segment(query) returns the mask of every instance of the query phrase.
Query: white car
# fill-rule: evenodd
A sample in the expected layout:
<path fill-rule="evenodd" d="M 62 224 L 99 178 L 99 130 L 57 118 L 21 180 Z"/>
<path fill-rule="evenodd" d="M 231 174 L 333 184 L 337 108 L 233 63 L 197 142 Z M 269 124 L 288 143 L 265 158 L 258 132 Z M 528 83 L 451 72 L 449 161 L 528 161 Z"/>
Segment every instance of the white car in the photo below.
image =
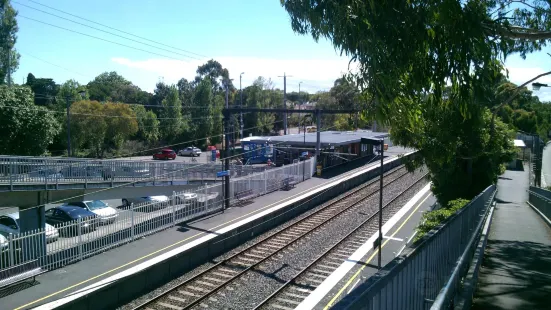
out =
<path fill-rule="evenodd" d="M 199 148 L 195 147 L 188 147 L 179 151 L 178 150 L 178 155 L 183 156 L 192 156 L 190 157 L 200 156 L 202 152 L 201 151 Z"/>
<path fill-rule="evenodd" d="M 176 203 L 179 204 L 191 204 L 196 202 L 198 197 L 199 196 L 195 193 L 185 193 L 181 194 L 177 194 L 176 197 Z"/>
<path fill-rule="evenodd" d="M 92 200 L 90 201 L 83 201 L 66 203 L 65 206 L 75 206 L 80 207 L 92 212 L 97 215 L 100 223 L 103 224 L 109 224 L 115 222 L 118 216 L 117 210 L 111 207 L 106 203 L 100 200 Z"/>
<path fill-rule="evenodd" d="M 167 205 L 162 203 L 164 202 L 166 203 L 169 199 L 169 197 L 165 195 L 160 195 L 156 196 L 148 196 L 140 197 L 128 198 L 124 198 L 122 199 L 122 203 L 124 207 L 129 207 L 133 204 L 136 205 L 144 203 L 150 203 L 152 204 L 159 203 L 159 207 L 162 208 L 162 206 L 166 206 Z"/>
<path fill-rule="evenodd" d="M 0 231 L 4 233 L 5 237 L 11 233 L 14 234 L 20 234 L 20 226 L 19 213 L 13 213 L 6 215 L 0 216 Z M 46 223 L 45 224 L 45 236 L 47 242 L 51 242 L 56 241 L 59 237 L 59 231 L 54 227 Z"/>

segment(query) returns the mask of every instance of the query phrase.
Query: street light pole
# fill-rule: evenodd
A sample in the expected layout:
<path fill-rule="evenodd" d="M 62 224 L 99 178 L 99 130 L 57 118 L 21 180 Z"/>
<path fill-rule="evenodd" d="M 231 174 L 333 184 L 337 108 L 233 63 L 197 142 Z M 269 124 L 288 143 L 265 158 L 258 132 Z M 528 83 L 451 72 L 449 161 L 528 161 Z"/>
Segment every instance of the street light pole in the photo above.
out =
<path fill-rule="evenodd" d="M 240 75 L 240 105 L 241 109 L 243 107 L 242 102 L 243 102 L 242 84 L 242 76 L 244 73 L 243 71 Z M 243 112 L 241 112 L 240 115 L 240 138 L 243 139 L 243 130 L 244 126 L 243 121 Z"/>

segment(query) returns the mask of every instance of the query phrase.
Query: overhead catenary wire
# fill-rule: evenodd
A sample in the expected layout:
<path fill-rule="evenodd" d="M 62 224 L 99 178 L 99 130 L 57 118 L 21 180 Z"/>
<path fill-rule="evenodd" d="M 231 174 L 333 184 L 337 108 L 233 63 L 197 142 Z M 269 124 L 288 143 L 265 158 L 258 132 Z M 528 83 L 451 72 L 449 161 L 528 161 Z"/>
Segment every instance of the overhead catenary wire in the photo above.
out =
<path fill-rule="evenodd" d="M 191 54 L 201 57 L 208 58 L 208 56 L 192 52 L 187 50 L 172 46 L 156 41 L 127 32 L 107 25 L 97 22 L 91 20 L 56 8 L 49 6 L 33 0 L 28 0 L 28 1 L 47 8 L 67 15 L 89 22 L 103 27 L 123 33 L 137 38 L 167 47 L 185 52 Z"/>
<path fill-rule="evenodd" d="M 137 43 L 162 50 L 167 52 L 176 54 L 181 56 L 198 60 L 202 60 L 203 59 L 191 56 L 176 52 L 163 48 L 150 44 L 146 43 L 133 39 L 129 38 L 104 30 L 69 19 L 52 13 L 47 12 L 43 10 L 26 5 L 17 1 L 12 1 L 12 2 L 31 9 L 50 15 L 70 22 L 90 28 L 99 31 L 118 37 Z"/>

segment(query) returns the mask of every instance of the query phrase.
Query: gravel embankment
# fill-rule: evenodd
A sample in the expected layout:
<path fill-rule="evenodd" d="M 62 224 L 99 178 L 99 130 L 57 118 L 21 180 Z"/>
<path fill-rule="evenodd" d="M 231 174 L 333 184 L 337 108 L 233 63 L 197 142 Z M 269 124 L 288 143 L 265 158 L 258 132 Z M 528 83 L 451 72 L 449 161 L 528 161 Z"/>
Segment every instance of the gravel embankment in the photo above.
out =
<path fill-rule="evenodd" d="M 202 272 L 210 267 L 215 263 L 228 257 L 252 245 L 265 237 L 276 233 L 282 230 L 330 204 L 334 201 L 346 195 L 348 191 L 335 198 L 310 210 L 283 224 L 253 239 L 218 257 L 212 261 L 204 264 L 185 274 L 178 278 L 171 281 L 159 288 L 117 309 L 130 309 L 160 294 L 177 286 L 183 282 L 197 274 Z M 418 179 L 421 174 L 419 173 L 415 173 L 416 177 L 410 174 L 403 177 L 402 180 L 393 183 L 392 189 L 397 186 L 393 185 L 403 184 L 411 184 L 412 180 Z M 395 179 L 406 170 L 398 168 L 395 170 L 400 170 L 393 175 L 391 179 Z M 366 190 L 371 191 L 374 187 L 378 188 L 378 182 L 376 182 Z M 378 201 L 378 195 L 376 194 L 368 200 L 370 201 L 374 200 Z M 239 306 L 233 307 L 232 305 L 231 309 L 239 309 Z M 391 192 L 385 192 L 384 195 L 386 197 Z M 230 292 L 227 290 L 223 290 L 222 293 Z M 241 279 L 248 279 L 247 275 Z M 392 199 L 392 195 L 387 201 Z M 228 307 L 222 306 L 223 309 Z M 399 188 L 405 187 L 403 185 Z M 220 300 L 219 296 L 216 297 Z M 268 296 L 271 292 L 269 294 L 264 296 Z"/>
<path fill-rule="evenodd" d="M 375 194 L 366 200 L 362 206 L 357 208 L 352 212 L 347 212 L 324 226 L 324 227 L 291 247 L 281 252 L 281 254 L 261 265 L 260 269 L 253 272 L 249 272 L 238 280 L 227 289 L 222 290 L 220 294 L 214 296 L 215 301 L 209 299 L 206 303 L 208 309 L 251 309 L 271 294 L 334 244 L 372 215 L 378 210 L 379 195 Z M 415 172 L 388 186 L 383 193 L 383 204 L 386 204 L 426 173 L 424 172 Z M 404 196 L 395 200 L 388 210 L 391 212 L 395 212 L 416 193 L 409 190 Z"/>

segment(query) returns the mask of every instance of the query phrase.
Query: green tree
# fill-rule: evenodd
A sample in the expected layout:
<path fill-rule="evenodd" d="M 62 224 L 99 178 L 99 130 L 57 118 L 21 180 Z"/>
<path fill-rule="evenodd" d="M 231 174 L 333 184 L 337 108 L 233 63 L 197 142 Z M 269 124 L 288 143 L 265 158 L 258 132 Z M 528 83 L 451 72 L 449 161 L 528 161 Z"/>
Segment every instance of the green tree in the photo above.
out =
<path fill-rule="evenodd" d="M 502 163 L 510 159 L 509 136 L 506 126 L 494 119 L 492 114 L 485 109 L 492 107 L 494 114 L 502 103 L 494 89 L 501 79 L 500 75 L 503 70 L 500 60 L 517 51 L 523 56 L 542 47 L 551 38 L 550 3 L 546 1 L 507 1 L 503 0 L 467 1 L 454 0 L 429 2 L 420 0 L 406 1 L 352 1 L 322 0 L 318 1 L 282 0 L 282 4 L 290 15 L 292 28 L 299 33 L 312 35 L 315 40 L 324 37 L 332 41 L 335 47 L 358 63 L 358 70 L 349 76 L 361 87 L 362 96 L 370 99 L 365 111 L 367 117 L 373 116 L 392 127 L 392 133 L 398 143 L 420 149 L 431 174 L 436 193 L 443 204 L 456 198 L 470 198 L 494 181 Z M 477 175 L 479 169 L 489 175 Z M 497 124 L 487 135 L 486 129 L 492 127 Z M 454 183 L 456 179 L 466 183 Z M 488 113 L 492 119 L 488 124 Z"/>
<path fill-rule="evenodd" d="M 12 74 L 18 69 L 20 56 L 14 48 L 17 38 L 18 27 L 16 17 L 17 13 L 11 5 L 10 0 L 0 0 L 1 23 L 0 26 L 0 84 L 6 84 L 8 79 L 8 71 Z"/>
<path fill-rule="evenodd" d="M 30 87 L 34 94 L 34 101 L 36 105 L 44 106 L 48 106 L 59 101 L 56 97 L 59 91 L 59 85 L 57 85 L 53 79 L 49 78 L 36 78 L 32 73 L 28 73 L 26 84 Z"/>
<path fill-rule="evenodd" d="M 200 139 L 196 144 L 202 147 L 206 145 L 207 140 L 201 138 L 211 136 L 213 127 L 213 111 L 214 113 L 213 104 L 214 106 L 213 98 L 212 85 L 210 79 L 206 78 L 201 81 L 196 88 L 193 101 L 196 108 L 192 111 L 194 131 L 193 138 L 196 139 Z"/>
<path fill-rule="evenodd" d="M 73 79 L 70 79 L 63 83 L 59 88 L 57 97 L 62 100 L 63 104 L 65 104 L 66 97 L 70 99 L 70 101 L 83 100 L 89 100 L 89 95 L 85 86 L 80 84 L 79 82 Z"/>
<path fill-rule="evenodd" d="M 147 111 L 144 106 L 138 105 L 134 105 L 132 108 L 137 118 L 138 126 L 138 130 L 137 137 L 141 140 L 145 141 L 150 144 L 153 144 L 159 141 L 160 137 L 160 129 L 159 127 L 160 123 L 158 119 L 156 114 L 152 111 Z"/>
<path fill-rule="evenodd" d="M 87 148 L 93 151 L 94 155 L 99 158 L 103 156 L 104 152 L 104 142 L 107 129 L 107 121 L 103 114 L 103 105 L 97 101 L 84 100 L 73 103 L 70 108 L 71 118 L 71 142 L 74 150 L 81 150 Z"/>
<path fill-rule="evenodd" d="M 32 91 L 27 87 L 16 86 L 9 88 L 2 84 L 0 87 L 0 123 L 0 153 L 14 155 L 42 155 L 46 153 L 48 145 L 52 143 L 54 138 L 59 132 L 59 125 L 53 115 L 45 108 L 34 105 Z"/>
<path fill-rule="evenodd" d="M 138 129 L 138 125 L 136 115 L 129 105 L 121 103 L 113 103 L 109 102 L 102 105 L 102 112 L 105 117 L 105 121 L 107 126 L 104 139 L 103 150 L 113 149 L 116 153 L 119 150 L 124 142 L 137 133 Z"/>
<path fill-rule="evenodd" d="M 133 84 L 120 75 L 113 71 L 114 72 L 105 72 L 96 77 L 93 81 L 89 82 L 87 86 L 89 99 L 103 102 L 107 101 L 116 102 L 131 103 L 148 104 L 151 99 L 151 95 Z"/>
<path fill-rule="evenodd" d="M 178 95 L 178 91 L 175 86 L 170 86 L 168 89 L 168 93 L 161 103 L 162 108 L 161 108 L 159 113 L 160 117 L 161 134 L 162 138 L 168 142 L 173 142 L 182 132 L 187 124 L 184 123 L 182 116 L 182 107 L 181 102 Z"/>

